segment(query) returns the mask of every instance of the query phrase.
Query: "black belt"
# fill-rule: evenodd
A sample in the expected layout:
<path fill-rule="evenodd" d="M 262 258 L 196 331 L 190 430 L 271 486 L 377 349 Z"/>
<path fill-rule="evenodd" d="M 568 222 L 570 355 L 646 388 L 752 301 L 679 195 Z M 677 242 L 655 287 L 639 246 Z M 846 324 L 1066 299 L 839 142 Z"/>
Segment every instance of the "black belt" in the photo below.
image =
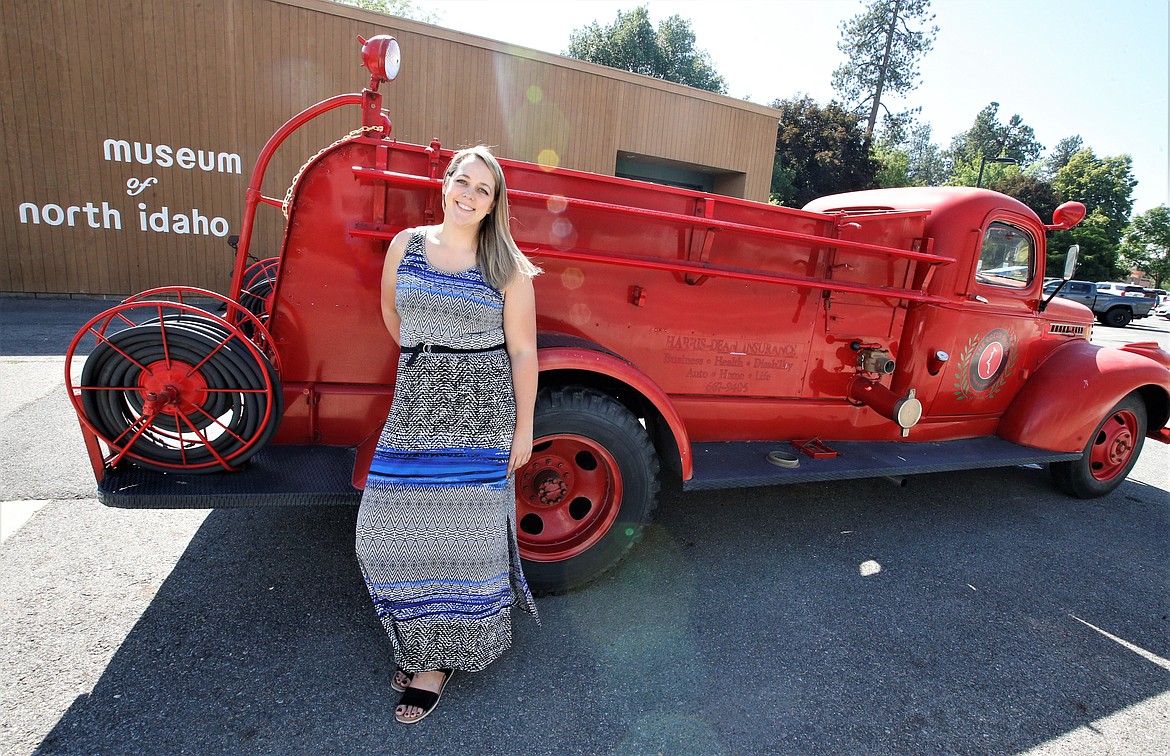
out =
<path fill-rule="evenodd" d="M 452 354 L 455 353 L 483 353 L 497 351 L 504 348 L 503 344 L 488 347 L 478 348 L 458 348 L 428 343 L 421 343 L 414 346 L 400 348 L 401 353 L 411 355 L 406 364 L 413 365 L 419 354 L 430 353 Z"/>

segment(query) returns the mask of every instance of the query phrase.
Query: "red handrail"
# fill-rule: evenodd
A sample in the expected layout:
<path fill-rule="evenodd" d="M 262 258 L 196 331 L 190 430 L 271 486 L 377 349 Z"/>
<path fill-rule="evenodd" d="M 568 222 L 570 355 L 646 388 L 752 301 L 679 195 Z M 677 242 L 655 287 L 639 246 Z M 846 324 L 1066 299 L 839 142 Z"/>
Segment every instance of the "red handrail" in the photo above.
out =
<path fill-rule="evenodd" d="M 707 263 L 695 263 L 629 255 L 616 255 L 587 250 L 564 251 L 544 248 L 520 246 L 521 251 L 528 255 L 536 255 L 541 257 L 620 265 L 688 274 L 769 283 L 785 284 L 806 288 L 944 304 L 948 299 L 910 289 L 839 282 L 831 280 L 747 270 Z M 349 229 L 349 234 L 356 238 L 391 240 L 398 230 L 382 226 L 356 226 Z"/>
<path fill-rule="evenodd" d="M 912 250 L 907 250 L 802 233 L 744 224 L 698 216 L 675 213 L 542 193 L 508 189 L 509 199 L 545 202 L 553 199 L 570 207 L 606 211 L 618 214 L 686 224 L 695 227 L 726 230 L 781 239 L 810 247 L 828 247 L 897 257 L 936 264 L 948 264 L 954 262 L 953 258 Z M 442 179 L 400 173 L 386 170 L 352 166 L 356 177 L 407 185 L 441 187 Z"/>
<path fill-rule="evenodd" d="M 392 127 L 389 117 L 380 110 L 380 94 L 368 89 L 362 92 L 338 95 L 320 102 L 302 111 L 282 125 L 268 140 L 258 155 L 245 196 L 245 204 L 230 291 L 230 296 L 234 299 L 239 296 L 244 271 L 246 267 L 256 208 L 261 203 L 281 206 L 279 202 L 264 196 L 260 190 L 267 167 L 274 153 L 289 135 L 311 120 L 329 111 L 348 105 L 359 105 L 363 107 L 363 125 L 368 121 L 379 121 L 385 135 L 389 135 Z"/>

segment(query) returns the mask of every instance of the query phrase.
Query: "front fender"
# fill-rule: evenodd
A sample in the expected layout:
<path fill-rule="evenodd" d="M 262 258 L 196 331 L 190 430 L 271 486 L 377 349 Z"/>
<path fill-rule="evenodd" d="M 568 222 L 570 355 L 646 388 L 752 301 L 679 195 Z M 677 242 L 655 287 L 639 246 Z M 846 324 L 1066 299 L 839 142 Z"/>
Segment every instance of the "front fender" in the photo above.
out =
<path fill-rule="evenodd" d="M 664 391 L 648 376 L 630 363 L 609 352 L 575 345 L 543 347 L 538 350 L 538 365 L 541 373 L 556 371 L 571 370 L 600 374 L 621 382 L 640 394 L 655 407 L 665 420 L 674 438 L 680 457 L 682 480 L 689 480 L 693 473 L 693 463 L 688 435 L 681 417 Z"/>
<path fill-rule="evenodd" d="M 1057 348 L 1034 372 L 1002 417 L 997 432 L 998 437 L 1026 446 L 1057 451 L 1075 452 L 1083 449 L 1090 435 L 1107 412 L 1125 396 L 1134 391 L 1140 391 L 1148 412 L 1147 432 L 1153 433 L 1165 425 L 1170 408 L 1170 371 L 1159 362 L 1165 353 L 1150 356 L 1120 349 L 1094 345 L 1086 341 L 1076 341 Z"/>

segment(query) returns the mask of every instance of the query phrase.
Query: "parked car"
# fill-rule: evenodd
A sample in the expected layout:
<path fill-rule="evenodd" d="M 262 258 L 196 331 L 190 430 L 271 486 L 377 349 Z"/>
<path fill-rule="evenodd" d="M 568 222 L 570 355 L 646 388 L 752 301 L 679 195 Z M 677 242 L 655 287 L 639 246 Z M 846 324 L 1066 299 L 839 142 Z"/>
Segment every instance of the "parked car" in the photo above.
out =
<path fill-rule="evenodd" d="M 1078 302 L 1088 307 L 1102 324 L 1113 327 L 1126 327 L 1132 320 L 1143 318 L 1150 314 L 1154 303 L 1143 297 L 1121 292 L 1117 287 L 1124 287 L 1129 285 L 1069 280 L 1062 285 L 1062 281 L 1055 281 L 1044 285 L 1043 290 L 1046 297 L 1059 289 L 1058 297 Z"/>

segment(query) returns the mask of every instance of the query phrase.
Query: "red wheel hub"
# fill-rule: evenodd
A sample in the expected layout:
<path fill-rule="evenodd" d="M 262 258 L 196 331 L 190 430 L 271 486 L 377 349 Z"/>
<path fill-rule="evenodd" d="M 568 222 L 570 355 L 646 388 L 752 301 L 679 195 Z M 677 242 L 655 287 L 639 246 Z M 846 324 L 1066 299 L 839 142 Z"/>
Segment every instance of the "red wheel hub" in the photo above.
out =
<path fill-rule="evenodd" d="M 617 517 L 622 497 L 621 472 L 616 460 L 603 446 L 584 436 L 564 434 L 538 439 L 529 463 L 518 472 L 516 489 L 518 538 L 521 555 L 530 561 L 543 562 L 559 561 L 579 555 L 591 547 L 607 533 Z"/>
<path fill-rule="evenodd" d="M 1123 470 L 1131 459 L 1136 445 L 1138 424 L 1136 415 L 1127 408 L 1117 412 L 1107 419 L 1094 439 L 1090 452 L 1089 462 L 1091 474 L 1096 480 L 1103 481 L 1111 480 Z"/>
<path fill-rule="evenodd" d="M 569 489 L 568 485 L 562 473 L 545 467 L 536 475 L 533 481 L 533 490 L 540 505 L 548 507 L 556 506 L 562 502 Z"/>
<path fill-rule="evenodd" d="M 164 360 L 153 363 L 139 375 L 138 385 L 144 398 L 143 415 L 151 415 L 161 413 L 173 415 L 186 415 L 205 403 L 208 395 L 207 385 L 201 374 L 192 370 L 191 366 L 177 362 Z"/>

